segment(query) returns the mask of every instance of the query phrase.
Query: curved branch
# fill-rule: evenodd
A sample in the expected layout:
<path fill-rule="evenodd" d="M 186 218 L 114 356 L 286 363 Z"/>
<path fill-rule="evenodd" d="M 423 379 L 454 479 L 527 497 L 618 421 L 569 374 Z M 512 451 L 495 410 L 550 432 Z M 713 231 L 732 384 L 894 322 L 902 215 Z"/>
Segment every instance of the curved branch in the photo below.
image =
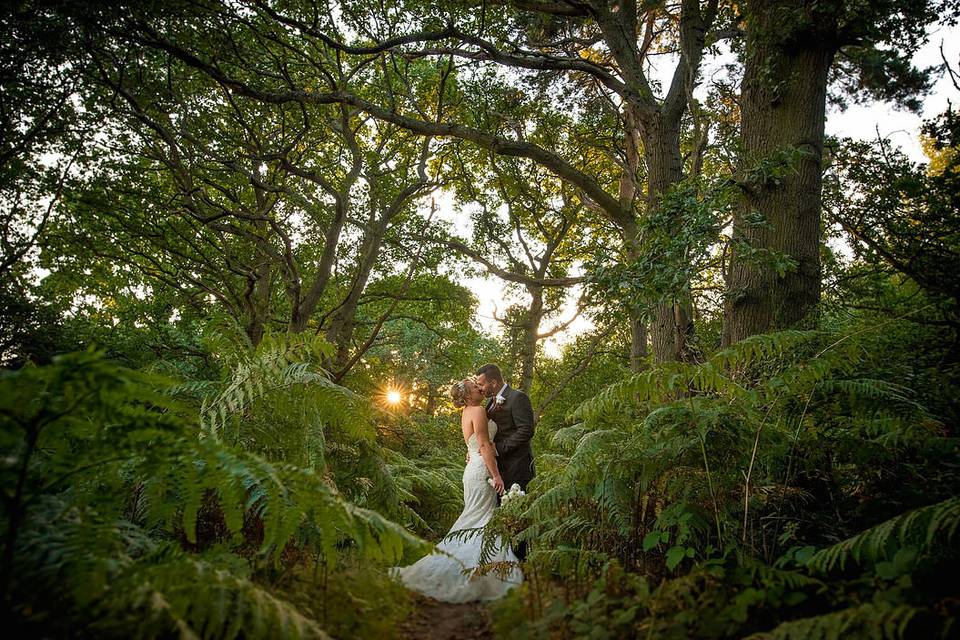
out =
<path fill-rule="evenodd" d="M 578 71 L 594 77 L 610 89 L 625 98 L 629 98 L 630 90 L 627 85 L 602 66 L 582 58 L 548 56 L 532 52 L 520 51 L 516 53 L 506 53 L 498 49 L 492 44 L 479 38 L 457 31 L 457 39 L 480 48 L 479 52 L 452 47 L 441 47 L 427 48 L 403 53 L 409 57 L 416 57 L 432 55 L 453 55 L 469 59 L 495 62 L 501 65 L 536 70 L 551 70 Z"/>
<path fill-rule="evenodd" d="M 587 277 L 547 278 L 536 278 L 504 269 L 492 262 L 481 253 L 472 249 L 461 241 L 438 238 L 430 238 L 429 240 L 448 247 L 480 263 L 491 273 L 504 280 L 525 285 L 552 287 L 567 287 L 586 282 Z"/>
<path fill-rule="evenodd" d="M 352 106 L 380 120 L 388 122 L 421 135 L 437 137 L 451 137 L 466 140 L 499 155 L 525 157 L 543 166 L 578 189 L 601 209 L 611 222 L 622 228 L 633 224 L 632 212 L 622 207 L 617 199 L 603 189 L 596 179 L 580 170 L 554 152 L 529 142 L 506 139 L 469 126 L 453 123 L 431 122 L 410 117 L 378 105 L 345 91 L 334 91 L 326 93 L 315 93 L 307 91 L 288 91 L 280 92 L 261 90 L 228 75 L 218 68 L 176 45 L 163 39 L 146 23 L 139 22 L 138 27 L 145 36 L 140 38 L 142 43 L 164 51 L 188 65 L 203 72 L 224 86 L 243 96 L 269 104 L 305 103 L 310 104 L 343 104 Z"/>
<path fill-rule="evenodd" d="M 579 303 L 576 310 L 576 311 L 570 319 L 545 332 L 541 332 L 536 335 L 537 339 L 540 340 L 551 337 L 569 327 L 580 315 L 583 310 Z"/>
<path fill-rule="evenodd" d="M 585 2 L 578 2 L 570 0 L 557 0 L 553 1 L 541 0 L 513 0 L 504 4 L 510 4 L 519 9 L 552 15 L 577 18 L 584 18 L 591 16 L 591 10 L 589 4 Z"/>
<path fill-rule="evenodd" d="M 309 24 L 282 14 L 273 9 L 269 4 L 261 0 L 257 0 L 253 3 L 271 18 L 277 22 L 320 40 L 327 46 L 340 52 L 355 55 L 372 55 L 384 52 L 405 44 L 434 41 L 455 37 L 457 30 L 451 25 L 441 31 L 424 31 L 398 36 L 370 46 L 353 46 L 344 44 L 332 38 L 317 28 L 316 24 Z"/>

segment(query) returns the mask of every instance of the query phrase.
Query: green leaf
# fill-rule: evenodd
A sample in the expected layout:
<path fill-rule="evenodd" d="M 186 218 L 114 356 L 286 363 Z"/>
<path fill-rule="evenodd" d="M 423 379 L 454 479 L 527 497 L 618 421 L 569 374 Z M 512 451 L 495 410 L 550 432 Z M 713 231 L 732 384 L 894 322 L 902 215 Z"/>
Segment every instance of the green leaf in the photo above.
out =
<path fill-rule="evenodd" d="M 648 534 L 643 538 L 642 547 L 645 552 L 649 551 L 658 545 L 660 541 L 660 532 L 655 531 Z"/>
<path fill-rule="evenodd" d="M 666 557 L 666 565 L 669 570 L 675 569 L 684 558 L 687 557 L 687 548 L 680 546 L 675 546 L 668 550 Z"/>
<path fill-rule="evenodd" d="M 796 562 L 802 565 L 807 563 L 816 551 L 816 547 L 809 545 L 796 550 L 794 556 Z"/>

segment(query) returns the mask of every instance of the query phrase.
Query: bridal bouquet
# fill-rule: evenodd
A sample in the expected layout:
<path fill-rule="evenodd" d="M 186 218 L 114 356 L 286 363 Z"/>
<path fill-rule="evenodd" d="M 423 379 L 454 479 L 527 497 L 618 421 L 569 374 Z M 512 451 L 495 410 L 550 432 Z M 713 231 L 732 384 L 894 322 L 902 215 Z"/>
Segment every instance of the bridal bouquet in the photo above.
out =
<path fill-rule="evenodd" d="M 513 483 L 508 491 L 501 498 L 501 505 L 510 499 L 521 496 L 525 496 L 526 494 L 517 483 Z M 487 483 L 492 487 L 494 486 L 494 482 L 492 478 L 488 478 Z"/>
<path fill-rule="evenodd" d="M 502 496 L 501 501 L 501 505 L 506 504 L 510 500 L 514 498 L 527 495 L 524 492 L 517 483 L 511 484 L 511 486 L 509 491 Z"/>

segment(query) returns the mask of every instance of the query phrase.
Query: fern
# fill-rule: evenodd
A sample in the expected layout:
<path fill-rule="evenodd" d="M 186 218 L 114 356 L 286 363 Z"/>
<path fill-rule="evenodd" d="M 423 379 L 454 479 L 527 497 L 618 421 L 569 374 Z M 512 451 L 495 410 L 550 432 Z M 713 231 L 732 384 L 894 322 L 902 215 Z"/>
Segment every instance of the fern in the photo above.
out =
<path fill-rule="evenodd" d="M 820 591 L 826 589 L 826 584 L 822 581 L 798 571 L 776 568 L 748 556 L 745 556 L 739 559 L 739 563 L 757 583 L 768 587 L 772 585 L 782 585 L 793 590 L 799 590 L 810 588 Z"/>
<path fill-rule="evenodd" d="M 715 354 L 706 362 L 696 365 L 675 362 L 659 364 L 622 382 L 609 386 L 594 397 L 578 406 L 569 416 L 570 421 L 583 421 L 591 425 L 604 417 L 631 411 L 640 404 L 668 402 L 680 396 L 692 394 L 720 394 L 732 400 L 748 400 L 756 394 L 740 381 L 742 372 L 748 367 L 777 362 L 794 353 L 800 354 L 802 348 L 809 348 L 824 337 L 823 332 L 783 331 L 776 333 L 753 336 Z M 803 361 L 792 368 L 787 364 L 779 377 L 774 377 L 762 389 L 766 398 L 774 397 L 777 387 L 793 384 L 807 386 L 827 376 L 836 369 L 839 362 L 850 364 L 850 353 L 833 349 L 822 353 L 812 360 Z"/>
<path fill-rule="evenodd" d="M 324 403 L 326 408 L 333 409 L 354 405 L 358 399 L 352 392 L 332 382 L 328 373 L 313 362 L 332 355 L 333 347 L 321 337 L 305 336 L 301 334 L 286 334 L 279 337 L 267 336 L 252 355 L 238 355 L 223 390 L 213 398 L 204 398 L 200 414 L 202 434 L 218 440 L 231 415 L 240 413 L 256 400 L 271 391 L 287 390 L 295 386 L 310 385 L 316 392 L 321 390 L 335 395 L 338 401 Z"/>
<path fill-rule="evenodd" d="M 144 530 L 125 520 L 102 522 L 94 512 L 75 510 L 61 500 L 47 500 L 36 513 L 20 546 L 19 575 L 30 576 L 21 587 L 49 597 L 54 593 L 65 599 L 78 598 L 78 615 L 85 617 L 90 631 L 111 637 L 159 638 L 174 635 L 184 638 L 204 637 L 231 638 L 327 638 L 317 622 L 301 614 L 294 606 L 250 580 L 245 563 L 235 556 L 220 554 L 201 556 L 188 555 L 170 543 L 157 542 Z"/>
<path fill-rule="evenodd" d="M 921 551 L 929 549 L 938 541 L 949 543 L 953 541 L 960 523 L 960 497 L 953 498 L 897 516 L 837 544 L 817 552 L 809 560 L 807 564 L 811 569 L 821 572 L 828 572 L 837 567 L 843 569 L 848 559 L 856 561 L 873 561 L 892 556 L 896 548 L 911 544 L 916 545 Z"/>
<path fill-rule="evenodd" d="M 63 624 L 97 623 L 105 635 L 136 633 L 143 637 L 324 637 L 317 623 L 251 579 L 254 570 L 267 573 L 303 553 L 320 558 L 327 568 L 334 566 L 344 548 L 376 562 L 396 562 L 407 549 L 424 550 L 427 544 L 377 512 L 352 504 L 315 469 L 269 460 L 212 438 L 199 439 L 188 412 L 154 389 L 163 385 L 158 378 L 129 371 L 92 353 L 62 357 L 49 367 L 26 369 L 0 378 L 3 453 L 11 462 L 1 473 L 25 468 L 22 496 L 24 518 L 15 546 L 14 583 L 23 618 L 48 616 L 52 605 L 68 611 Z M 44 600 L 35 600 L 34 594 L 58 594 Z M 200 555 L 188 549 L 210 549 Z M 200 523 L 209 528 L 202 538 Z"/>
<path fill-rule="evenodd" d="M 752 640 L 842 640 L 846 638 L 862 638 L 898 640 L 906 637 L 911 623 L 922 610 L 905 604 L 896 605 L 882 602 L 868 603 L 819 616 L 796 620 L 784 623 L 769 632 L 747 636 Z M 942 629 L 940 635 L 927 637 L 946 637 L 947 629 Z"/>
<path fill-rule="evenodd" d="M 762 361 L 778 359 L 797 352 L 824 337 L 824 333 L 816 331 L 805 331 L 787 330 L 778 332 L 751 336 L 736 343 L 716 353 L 710 358 L 710 362 L 719 369 L 741 369 Z"/>
<path fill-rule="evenodd" d="M 417 494 L 439 497 L 447 507 L 448 511 L 453 514 L 463 506 L 459 495 L 462 491 L 460 483 L 453 481 L 450 476 L 442 470 L 409 459 L 399 452 L 384 448 L 383 452 L 385 467 L 384 479 L 388 484 L 387 490 L 395 494 L 390 502 L 398 504 L 398 514 L 407 524 L 417 526 L 430 531 L 429 525 L 412 507 L 420 502 Z M 461 473 L 460 469 L 456 468 L 456 473 Z"/>
<path fill-rule="evenodd" d="M 582 424 L 576 424 L 568 427 L 561 428 L 553 432 L 552 437 L 552 443 L 556 446 L 562 449 L 569 450 L 573 448 L 580 439 L 584 436 L 586 429 Z"/>
<path fill-rule="evenodd" d="M 616 559 L 629 569 L 653 576 L 666 569 L 687 570 L 677 560 L 705 558 L 714 564 L 721 549 L 731 561 L 736 582 L 721 582 L 709 571 L 693 571 L 667 582 L 656 592 L 657 608 L 665 606 L 660 600 L 677 598 L 674 624 L 649 622 L 654 630 L 681 629 L 689 636 L 692 628 L 679 621 L 695 614 L 689 607 L 704 607 L 706 617 L 721 616 L 731 633 L 749 623 L 748 609 L 771 599 L 782 606 L 827 594 L 827 583 L 817 565 L 841 564 L 846 556 L 883 558 L 894 551 L 893 537 L 932 552 L 954 540 L 957 507 L 951 501 L 899 520 L 817 554 L 809 565 L 795 570 L 776 568 L 760 560 L 754 540 L 762 541 L 768 560 L 777 557 L 773 551 L 796 535 L 797 525 L 823 495 L 816 483 L 794 485 L 794 481 L 822 458 L 896 458 L 897 448 L 929 447 L 944 431 L 905 384 L 863 374 L 871 355 L 862 341 L 826 331 L 788 331 L 751 338 L 718 352 L 700 364 L 668 363 L 656 365 L 596 393 L 569 414 L 570 423 L 552 433 L 553 451 L 537 459 L 540 473 L 521 516 L 525 529 L 514 537 L 536 541 L 529 560 L 572 584 L 589 584 L 601 567 L 584 559 Z M 752 585 L 734 596 L 723 595 L 735 583 Z M 831 621 L 810 622 L 812 633 L 831 628 Z M 930 529 L 929 546 L 916 545 L 918 536 Z"/>

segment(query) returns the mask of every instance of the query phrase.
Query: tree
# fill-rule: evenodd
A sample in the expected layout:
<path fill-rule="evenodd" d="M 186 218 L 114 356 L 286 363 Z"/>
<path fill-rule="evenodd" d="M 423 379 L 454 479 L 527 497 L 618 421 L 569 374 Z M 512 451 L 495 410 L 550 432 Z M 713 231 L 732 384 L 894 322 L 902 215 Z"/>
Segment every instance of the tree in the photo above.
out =
<path fill-rule="evenodd" d="M 908 63 L 909 56 L 925 38 L 925 26 L 942 16 L 947 21 L 955 20 L 954 2 L 834 2 L 808 2 L 801 0 L 759 0 L 743 4 L 746 36 L 743 55 L 744 71 L 740 101 L 741 143 L 738 179 L 742 189 L 734 218 L 730 266 L 727 279 L 727 309 L 723 341 L 728 344 L 758 333 L 794 326 L 813 309 L 820 296 L 820 231 L 825 109 L 831 70 L 846 80 L 846 87 L 858 87 L 876 97 L 895 99 L 908 106 L 917 106 L 913 91 L 924 88 L 924 76 Z M 833 67 L 839 53 L 841 61 Z"/>
<path fill-rule="evenodd" d="M 410 393 L 412 410 L 434 416 L 440 408 L 448 406 L 450 383 L 470 373 L 482 362 L 492 359 L 498 350 L 495 340 L 482 334 L 474 318 L 477 301 L 474 295 L 453 277 L 420 273 L 411 283 L 404 300 L 392 311 L 377 339 L 363 356 L 363 366 L 353 368 L 344 381 L 352 387 L 377 389 L 380 393 L 389 380 Z M 372 284 L 365 300 L 359 320 L 362 327 L 377 320 L 395 301 L 396 278 L 388 278 Z"/>
<path fill-rule="evenodd" d="M 23 276 L 16 267 L 36 246 L 61 200 L 65 187 L 78 179 L 75 163 L 89 142 L 96 122 L 89 109 L 90 105 L 81 106 L 74 48 L 60 16 L 9 5 L 0 10 L 0 279 Z"/>
<path fill-rule="evenodd" d="M 882 270 L 883 274 L 897 273 L 907 276 L 926 291 L 943 309 L 943 319 L 938 319 L 932 311 L 919 315 L 918 321 L 946 322 L 960 329 L 960 287 L 956 275 L 960 270 L 960 162 L 955 151 L 960 140 L 960 122 L 952 107 L 923 125 L 930 163 L 926 166 L 912 162 L 888 140 L 880 139 L 871 143 L 842 140 L 830 174 L 833 179 L 845 186 L 845 192 L 828 199 L 826 206 L 827 220 L 837 224 L 849 235 L 854 252 L 867 266 Z"/>
<path fill-rule="evenodd" d="M 491 275 L 524 292 L 530 301 L 510 308 L 507 314 L 495 317 L 516 340 L 512 355 L 518 360 L 519 388 L 528 393 L 532 385 L 539 343 L 565 329 L 580 312 L 545 331 L 542 327 L 544 321 L 558 314 L 567 300 L 570 288 L 585 281 L 584 277 L 570 275 L 570 268 L 582 253 L 585 212 L 570 188 L 536 163 L 518 158 L 499 159 L 494 155 L 481 152 L 463 160 L 464 173 L 455 182 L 460 201 L 478 205 L 473 217 L 473 237 L 468 240 L 439 238 L 437 241 L 482 266 Z"/>
<path fill-rule="evenodd" d="M 388 17 L 354 11 L 343 14 L 362 41 L 355 45 L 342 41 L 340 25 L 306 6 L 275 7 L 266 2 L 255 2 L 250 9 L 259 18 L 273 21 L 263 26 L 273 38 L 286 37 L 308 44 L 298 50 L 321 52 L 308 61 L 323 74 L 332 57 L 355 56 L 359 66 L 378 65 L 383 72 L 405 74 L 406 59 L 423 56 L 453 56 L 543 72 L 548 78 L 559 72 L 569 75 L 575 84 L 596 85 L 597 99 L 610 101 L 620 126 L 616 151 L 619 175 L 614 184 L 603 182 L 587 166 L 523 139 L 523 135 L 505 136 L 445 115 L 439 107 L 425 119 L 417 94 L 392 92 L 382 102 L 364 97 L 353 82 L 341 82 L 326 92 L 305 91 L 276 72 L 268 82 L 233 72 L 243 61 L 213 62 L 230 53 L 219 50 L 214 54 L 192 38 L 184 38 L 168 25 L 161 28 L 144 20 L 132 20 L 122 31 L 135 43 L 167 52 L 220 82 L 227 90 L 268 103 L 347 104 L 378 118 L 422 135 L 461 138 L 501 155 L 525 157 L 540 163 L 579 191 L 584 201 L 601 213 L 618 229 L 630 260 L 636 258 L 637 212 L 657 207 L 666 189 L 683 175 L 683 158 L 680 147 L 680 129 L 692 92 L 705 46 L 722 35 L 712 30 L 719 3 L 684 0 L 678 15 L 664 2 L 639 9 L 635 3 L 594 3 L 516 4 L 515 25 L 496 26 L 497 41 L 484 40 L 488 14 L 454 6 L 447 17 L 465 25 L 437 28 L 435 15 L 424 18 L 424 30 L 398 34 Z M 655 360 L 678 359 L 691 324 L 684 299 L 662 304 L 653 315 L 652 335 Z M 670 85 L 662 99 L 657 97 L 644 69 L 659 30 L 668 29 L 677 24 L 674 38 L 679 57 Z M 632 309 L 633 349 L 637 356 L 645 352 L 646 334 L 641 320 L 645 310 Z M 213 3 L 210 10 L 242 29 L 259 28 L 233 8 Z M 527 31 L 532 18 L 545 26 L 545 31 Z M 442 43 L 427 49 L 405 46 L 413 44 Z M 641 188 L 641 164 L 646 173 L 647 189 Z M 536 50 L 527 49 L 516 37 L 527 39 Z"/>
<path fill-rule="evenodd" d="M 322 331 L 337 348 L 329 366 L 338 379 L 359 357 L 352 352 L 357 311 L 370 278 L 394 273 L 400 260 L 421 269 L 414 239 L 421 231 L 415 222 L 422 199 L 440 184 L 432 177 L 443 163 L 442 145 L 415 136 L 392 124 L 375 122 L 345 104 L 310 112 L 296 104 L 276 105 L 240 98 L 161 52 L 147 49 L 132 60 L 122 56 L 112 42 L 87 47 L 95 72 L 88 80 L 88 92 L 116 96 L 118 105 L 107 122 L 114 128 L 113 145 L 100 148 L 99 181 L 70 194 L 74 223 L 59 231 L 62 248 L 68 243 L 111 263 L 130 265 L 154 281 L 180 292 L 186 303 L 206 307 L 210 296 L 228 311 L 255 346 L 271 327 L 295 332 Z M 226 34 L 239 56 L 265 55 L 266 51 Z M 387 237 L 403 250 L 390 256 L 381 249 Z M 443 71 L 425 63 L 418 66 L 429 74 Z"/>

